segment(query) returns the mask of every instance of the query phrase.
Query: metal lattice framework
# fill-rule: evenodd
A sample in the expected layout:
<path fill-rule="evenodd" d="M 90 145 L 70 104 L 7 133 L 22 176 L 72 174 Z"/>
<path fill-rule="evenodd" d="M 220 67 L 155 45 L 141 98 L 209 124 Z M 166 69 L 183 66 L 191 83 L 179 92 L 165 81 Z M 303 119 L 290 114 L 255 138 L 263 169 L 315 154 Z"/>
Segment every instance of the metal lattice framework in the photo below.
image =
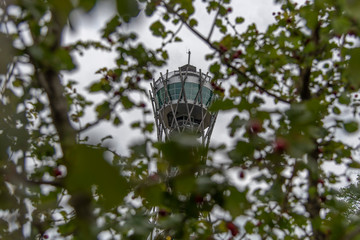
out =
<path fill-rule="evenodd" d="M 179 68 L 179 70 L 171 72 L 167 71 L 165 75 L 161 74 L 158 80 L 154 80 L 151 86 L 152 90 L 150 92 L 158 139 L 160 141 L 166 141 L 178 133 L 185 132 L 191 132 L 197 134 L 201 139 L 202 145 L 208 147 L 216 119 L 218 113 L 213 113 L 208 111 L 209 106 L 215 98 L 208 74 L 203 74 L 200 69 L 197 73 L 195 66 L 188 64 Z"/>

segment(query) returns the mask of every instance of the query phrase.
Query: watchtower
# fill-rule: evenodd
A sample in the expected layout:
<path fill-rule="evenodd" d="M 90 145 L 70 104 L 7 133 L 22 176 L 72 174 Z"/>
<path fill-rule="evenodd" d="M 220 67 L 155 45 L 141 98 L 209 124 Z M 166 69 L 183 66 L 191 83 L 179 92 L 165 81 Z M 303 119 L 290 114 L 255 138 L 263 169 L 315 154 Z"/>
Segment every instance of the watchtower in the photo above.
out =
<path fill-rule="evenodd" d="M 182 132 L 190 132 L 196 134 L 204 146 L 208 147 L 210 139 L 217 115 L 217 113 L 208 112 L 208 108 L 215 98 L 211 83 L 211 79 L 208 75 L 201 72 L 201 70 L 197 71 L 196 67 L 190 64 L 186 64 L 175 71 L 169 72 L 168 70 L 164 76 L 161 72 L 159 78 L 150 85 L 152 89 L 150 93 L 157 131 L 158 141 L 165 141 Z"/>

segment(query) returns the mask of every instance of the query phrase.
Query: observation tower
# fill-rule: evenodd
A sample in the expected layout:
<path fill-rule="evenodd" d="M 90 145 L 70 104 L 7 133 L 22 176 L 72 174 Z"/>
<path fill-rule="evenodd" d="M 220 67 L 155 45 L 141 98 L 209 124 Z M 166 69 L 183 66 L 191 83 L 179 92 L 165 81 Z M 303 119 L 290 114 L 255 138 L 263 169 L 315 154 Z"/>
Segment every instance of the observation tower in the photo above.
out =
<path fill-rule="evenodd" d="M 164 76 L 161 72 L 159 78 L 150 85 L 152 89 L 150 93 L 157 132 L 158 141 L 166 141 L 179 133 L 185 132 L 189 132 L 197 135 L 204 147 L 208 147 L 210 139 L 216 119 L 218 113 L 213 113 L 208 111 L 209 106 L 215 98 L 212 86 L 210 82 L 211 78 L 206 74 L 202 73 L 201 70 L 197 71 L 196 67 L 188 63 L 177 70 L 170 72 L 168 70 Z"/>

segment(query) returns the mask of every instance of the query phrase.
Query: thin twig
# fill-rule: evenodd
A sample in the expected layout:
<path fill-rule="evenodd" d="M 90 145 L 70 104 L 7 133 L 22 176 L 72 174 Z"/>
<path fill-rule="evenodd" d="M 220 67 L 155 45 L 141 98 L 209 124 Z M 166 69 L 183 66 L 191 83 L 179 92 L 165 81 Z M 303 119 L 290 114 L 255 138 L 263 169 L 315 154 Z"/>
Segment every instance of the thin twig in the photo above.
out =
<path fill-rule="evenodd" d="M 163 47 L 164 46 L 170 43 L 170 41 L 171 43 L 173 39 L 177 36 L 181 29 L 183 25 L 183 23 L 181 23 L 178 29 L 173 33 L 171 38 L 167 41 L 163 43 Z"/>
<path fill-rule="evenodd" d="M 213 33 L 216 23 L 217 18 L 220 12 L 220 5 L 222 4 L 222 0 L 219 2 L 219 5 L 218 10 L 214 18 L 210 31 L 207 38 L 207 41 L 210 41 L 210 39 Z"/>

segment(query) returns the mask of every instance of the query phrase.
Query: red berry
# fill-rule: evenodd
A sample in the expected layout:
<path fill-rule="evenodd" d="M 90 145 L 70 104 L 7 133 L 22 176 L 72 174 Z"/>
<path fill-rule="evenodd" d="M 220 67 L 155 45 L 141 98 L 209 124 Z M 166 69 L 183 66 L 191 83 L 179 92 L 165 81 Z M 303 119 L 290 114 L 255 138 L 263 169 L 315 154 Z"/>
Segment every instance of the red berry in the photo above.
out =
<path fill-rule="evenodd" d="M 170 214 L 169 213 L 168 211 L 164 209 L 160 209 L 158 213 L 159 213 L 159 216 L 164 217 Z"/>
<path fill-rule="evenodd" d="M 203 203 L 204 201 L 204 197 L 200 195 L 196 195 L 195 198 L 195 202 L 198 203 Z"/>
<path fill-rule="evenodd" d="M 46 234 L 44 235 L 43 236 L 44 239 L 48 239 L 50 237 Z"/>
<path fill-rule="evenodd" d="M 160 179 L 159 175 L 155 173 L 154 173 L 150 175 L 149 178 L 150 181 L 155 182 L 159 181 Z"/>
<path fill-rule="evenodd" d="M 62 174 L 61 170 L 57 168 L 56 167 L 53 171 L 54 176 L 57 177 L 61 176 Z"/>
<path fill-rule="evenodd" d="M 348 33 L 349 36 L 356 36 L 356 32 L 352 30 L 351 29 Z"/>
<path fill-rule="evenodd" d="M 227 221 L 226 226 L 230 231 L 232 235 L 232 236 L 236 236 L 239 232 L 239 231 L 236 225 L 232 222 L 228 222 Z"/>
<path fill-rule="evenodd" d="M 228 9 L 227 7 L 227 12 L 230 13 L 232 12 L 232 8 L 230 6 Z"/>
<path fill-rule="evenodd" d="M 288 146 L 287 140 L 283 138 L 279 137 L 275 140 L 275 146 L 274 148 L 275 152 L 281 153 L 282 152 L 286 150 Z"/>
<path fill-rule="evenodd" d="M 228 50 L 227 47 L 222 44 L 220 44 L 219 47 L 220 52 L 223 53 L 227 51 Z"/>
<path fill-rule="evenodd" d="M 240 50 L 239 50 L 235 52 L 232 57 L 233 58 L 235 59 L 242 55 L 242 51 Z"/>
<path fill-rule="evenodd" d="M 111 44 L 113 43 L 113 40 L 109 37 L 107 37 L 107 41 Z"/>
<path fill-rule="evenodd" d="M 324 185 L 324 180 L 322 179 L 318 179 L 318 183 L 322 185 Z"/>
<path fill-rule="evenodd" d="M 142 102 L 139 104 L 139 107 L 144 108 L 146 107 L 146 104 Z"/>
<path fill-rule="evenodd" d="M 110 75 L 112 79 L 116 79 L 118 77 L 116 73 L 111 73 Z"/>
<path fill-rule="evenodd" d="M 357 98 L 358 96 L 358 94 L 355 94 L 354 97 Z"/>
<path fill-rule="evenodd" d="M 260 121 L 256 119 L 252 120 L 251 120 L 250 124 L 250 128 L 251 132 L 256 133 L 258 133 L 262 131 L 262 125 Z"/>
<path fill-rule="evenodd" d="M 244 171 L 240 171 L 239 174 L 239 178 L 244 179 L 245 175 Z"/>

